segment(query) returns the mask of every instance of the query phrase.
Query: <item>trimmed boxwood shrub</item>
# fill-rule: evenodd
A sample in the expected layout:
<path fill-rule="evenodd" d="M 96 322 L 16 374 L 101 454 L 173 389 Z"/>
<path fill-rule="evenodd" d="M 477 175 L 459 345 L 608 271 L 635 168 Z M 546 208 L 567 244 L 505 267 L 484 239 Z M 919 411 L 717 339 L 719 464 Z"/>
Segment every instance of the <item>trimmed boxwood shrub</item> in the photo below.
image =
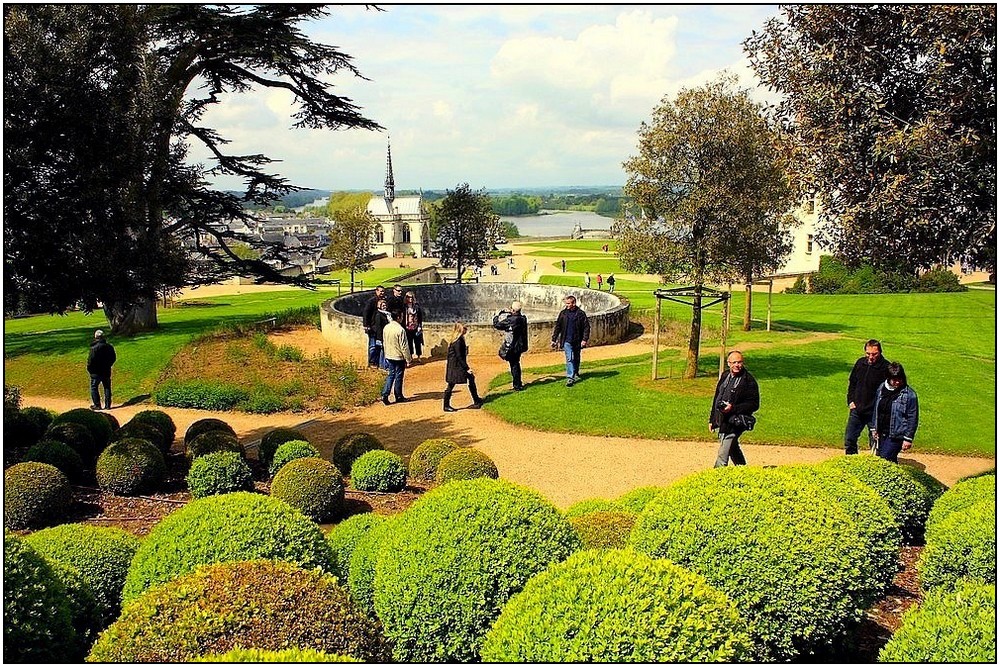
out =
<path fill-rule="evenodd" d="M 374 450 L 365 453 L 355 460 L 351 469 L 351 482 L 353 487 L 360 491 L 396 492 L 406 487 L 407 469 L 401 457 L 391 452 L 384 450 Z"/>
<path fill-rule="evenodd" d="M 120 423 L 116 417 L 109 412 L 104 412 L 98 413 L 107 421 L 111 428 L 113 435 L 121 427 Z"/>
<path fill-rule="evenodd" d="M 139 539 L 121 529 L 70 523 L 42 530 L 27 536 L 26 542 L 50 562 L 61 562 L 76 567 L 93 592 L 105 618 L 109 622 L 118 616 L 121 605 L 121 595 L 127 571 L 139 544 Z"/>
<path fill-rule="evenodd" d="M 941 496 L 934 504 L 929 514 L 927 522 L 927 533 L 933 532 L 935 527 L 954 512 L 964 510 L 974 505 L 984 501 L 996 502 L 996 476 L 981 476 L 958 482 Z"/>
<path fill-rule="evenodd" d="M 867 578 L 855 561 L 865 544 L 849 515 L 813 484 L 804 484 L 776 471 L 742 467 L 718 468 L 680 480 L 652 500 L 641 515 L 630 537 L 631 546 L 655 558 L 666 558 L 701 575 L 733 599 L 749 626 L 755 660 L 770 661 L 803 658 L 841 639 L 847 630 L 859 621 L 876 583 Z"/>
<path fill-rule="evenodd" d="M 925 471 L 909 465 L 901 464 L 900 469 L 920 485 L 923 489 L 929 500 L 932 505 L 949 488 L 945 484 Z"/>
<path fill-rule="evenodd" d="M 347 593 L 332 576 L 317 570 L 307 570 L 290 563 L 271 560 L 256 560 L 207 565 L 166 584 L 156 586 L 124 607 L 121 617 L 102 634 L 87 660 L 94 662 L 185 662 L 207 653 L 225 652 L 237 647 L 274 650 L 297 646 L 305 646 L 331 653 L 350 655 L 365 661 L 380 662 L 387 658 L 387 650 L 377 628 L 351 602 Z"/>
<path fill-rule="evenodd" d="M 624 548 L 627 544 L 630 533 L 637 519 L 637 513 L 618 510 L 610 511 L 600 510 L 577 516 L 569 517 L 569 521 L 586 549 L 615 549 Z"/>
<path fill-rule="evenodd" d="M 271 431 L 264 435 L 260 442 L 259 449 L 259 460 L 266 466 L 270 464 L 279 446 L 285 443 L 293 440 L 308 441 L 305 435 L 295 429 L 283 427 L 279 427 Z"/>
<path fill-rule="evenodd" d="M 96 474 L 97 482 L 101 489 L 117 495 L 128 496 L 155 491 L 163 481 L 166 473 L 166 465 L 161 451 L 147 440 L 136 438 L 127 438 L 112 443 L 101 453 L 96 465 Z"/>
<path fill-rule="evenodd" d="M 354 461 L 363 454 L 369 451 L 385 449 L 383 445 L 375 436 L 366 433 L 354 432 L 345 435 L 338 439 L 334 445 L 331 459 L 344 476 L 349 476 Z"/>
<path fill-rule="evenodd" d="M 332 557 L 329 546 L 317 525 L 283 501 L 263 495 L 244 492 L 237 492 L 195 500 L 161 520 L 142 541 L 130 566 L 123 591 L 123 601 L 128 602 L 152 586 L 193 571 L 198 565 L 239 560 L 276 559 L 292 562 L 306 568 L 318 567 L 328 572 L 332 566 Z"/>
<path fill-rule="evenodd" d="M 159 429 L 166 436 L 168 452 L 176 436 L 176 424 L 167 412 L 160 410 L 151 409 L 137 412 L 130 421 L 138 423 L 148 423 Z"/>
<path fill-rule="evenodd" d="M 31 406 L 20 409 L 21 416 L 25 418 L 34 425 L 39 438 L 52 422 L 56 415 L 56 413 L 44 408 L 34 406 Z"/>
<path fill-rule="evenodd" d="M 65 517 L 72 499 L 72 494 L 68 480 L 65 475 L 53 466 L 45 463 L 29 462 L 16 464 L 4 472 L 4 495 L 3 499 L 4 527 L 16 530 L 41 527 L 57 522 Z"/>
<path fill-rule="evenodd" d="M 484 636 L 510 597 L 520 591 L 531 577 L 579 549 L 582 544 L 563 515 L 538 493 L 500 480 L 478 479 L 451 483 L 427 493 L 402 514 L 385 540 L 379 544 L 375 567 L 375 608 L 394 647 L 396 661 L 437 662 L 477 660 Z"/>
<path fill-rule="evenodd" d="M 185 449 L 190 442 L 200 435 L 212 431 L 222 431 L 230 434 L 235 438 L 237 435 L 234 429 L 227 423 L 217 418 L 206 418 L 194 421 L 185 432 L 184 441 Z"/>
<path fill-rule="evenodd" d="M 297 458 L 282 466 L 275 476 L 271 485 L 270 493 L 274 497 L 282 500 L 317 522 L 325 522 L 339 515 L 343 510 L 345 490 L 343 478 L 333 464 L 319 457 Z"/>
<path fill-rule="evenodd" d="M 494 462 L 486 454 L 471 448 L 462 448 L 446 455 L 439 464 L 436 475 L 436 479 L 439 484 L 444 484 L 448 482 L 482 478 L 499 479 L 499 472 Z"/>
<path fill-rule="evenodd" d="M 349 563 L 348 584 L 352 599 L 364 612 L 373 618 L 377 618 L 375 609 L 374 594 L 377 561 L 381 546 L 398 526 L 398 521 L 400 514 L 385 520 L 372 527 L 357 541 Z"/>
<path fill-rule="evenodd" d="M 995 466 L 989 469 L 968 475 L 963 477 L 958 480 L 958 483 L 981 477 L 986 476 L 991 476 L 996 477 L 997 470 Z"/>
<path fill-rule="evenodd" d="M 649 502 L 653 500 L 658 494 L 665 490 L 665 487 L 658 487 L 648 486 L 634 489 L 617 499 L 617 504 L 623 509 L 637 513 L 641 513 Z"/>
<path fill-rule="evenodd" d="M 996 585 L 961 581 L 953 590 L 943 589 L 930 592 L 919 606 L 912 607 L 903 614 L 900 627 L 879 653 L 878 662 L 901 663 L 976 663 L 995 664 L 997 660 Z"/>
<path fill-rule="evenodd" d="M 147 440 L 156 446 L 166 458 L 172 443 L 167 437 L 160 427 L 151 423 L 131 420 L 118 430 L 113 437 L 115 441 L 127 438 L 138 438 Z"/>
<path fill-rule="evenodd" d="M 22 452 L 40 440 L 52 421 L 53 415 L 47 410 L 37 407 L 28 407 L 11 414 L 10 418 L 5 420 L 3 430 L 5 442 L 4 449 L 11 447 L 19 448 Z"/>
<path fill-rule="evenodd" d="M 332 572 L 344 586 L 348 586 L 351 557 L 358 543 L 372 528 L 385 522 L 387 518 L 372 511 L 352 516 L 339 523 L 328 533 L 326 538 L 331 548 L 333 556 L 333 567 Z"/>
<path fill-rule="evenodd" d="M 83 462 L 78 453 L 68 445 L 57 440 L 46 438 L 31 446 L 22 458 L 26 462 L 35 462 L 46 463 L 59 469 L 71 482 L 77 483 L 83 478 Z"/>
<path fill-rule="evenodd" d="M 923 534 L 924 528 L 931 505 L 930 497 L 921 485 L 905 472 L 901 470 L 899 465 L 872 455 L 856 455 L 852 456 L 839 456 L 819 464 L 822 467 L 831 467 L 852 475 L 871 488 L 885 500 L 894 513 L 903 535 L 904 544 L 913 544 L 919 542 Z"/>
<path fill-rule="evenodd" d="M 276 475 L 284 465 L 293 460 L 301 458 L 312 458 L 320 456 L 318 450 L 306 441 L 302 440 L 293 440 L 284 443 L 278 447 L 269 465 L 269 471 L 272 477 Z"/>
<path fill-rule="evenodd" d="M 523 591 L 511 598 L 483 642 L 483 662 L 556 663 L 573 662 L 681 663 L 736 662 L 748 654 L 749 642 L 743 622 L 734 604 L 721 592 L 707 583 L 704 578 L 661 558 L 655 560 L 633 550 L 614 550 L 602 552 L 586 551 L 573 554 L 564 562 L 553 565 L 527 582 Z"/>
<path fill-rule="evenodd" d="M 218 430 L 203 433 L 190 441 L 186 447 L 186 455 L 189 461 L 210 453 L 223 452 L 235 452 L 245 459 L 245 449 L 236 437 L 225 431 Z"/>
<path fill-rule="evenodd" d="M 360 660 L 346 656 L 326 653 L 312 649 L 302 649 L 296 648 L 277 650 L 246 649 L 238 648 L 222 654 L 214 654 L 196 658 L 192 662 L 233 663 L 326 663 L 360 662 Z"/>
<path fill-rule="evenodd" d="M 76 408 L 61 414 L 53 419 L 52 424 L 55 425 L 69 422 L 79 424 L 88 429 L 99 451 L 110 442 L 113 432 L 111 424 L 99 413 L 86 408 Z"/>
<path fill-rule="evenodd" d="M 411 478 L 424 481 L 434 481 L 436 477 L 436 470 L 441 460 L 449 453 L 461 447 L 454 441 L 446 438 L 433 438 L 422 441 L 411 453 L 408 467 Z"/>
<path fill-rule="evenodd" d="M 601 498 L 591 498 L 579 501 L 568 508 L 565 513 L 566 517 L 570 519 L 599 511 L 617 511 L 621 509 L 620 505 L 613 501 Z"/>
<path fill-rule="evenodd" d="M 68 445 L 76 451 L 85 465 L 93 465 L 101 451 L 96 444 L 90 430 L 80 424 L 73 422 L 66 422 L 58 424 L 52 424 L 45 433 L 44 438 L 57 440 Z"/>
<path fill-rule="evenodd" d="M 220 451 L 197 457 L 191 464 L 186 480 L 193 499 L 239 491 L 254 491 L 252 470 L 238 452 Z"/>
<path fill-rule="evenodd" d="M 996 523 L 996 501 L 990 500 L 981 502 L 964 509 L 953 512 L 935 524 L 927 533 L 926 545 L 916 565 L 922 587 L 926 590 L 942 586 L 951 586 L 963 578 L 982 583 L 996 583 L 997 564 Z"/>
<path fill-rule="evenodd" d="M 75 635 L 75 640 L 72 646 L 71 653 L 75 660 L 82 661 L 99 633 L 112 619 L 105 618 L 103 609 L 97 601 L 93 590 L 76 567 L 59 561 L 47 561 L 63 586 L 69 606 L 71 622 Z"/>
<path fill-rule="evenodd" d="M 5 531 L 4 540 L 3 574 L 4 622 L 3 658 L 5 663 L 36 663 L 67 662 L 79 659 L 74 654 L 77 643 L 76 633 L 72 625 L 70 607 L 65 588 L 49 563 L 22 539 Z"/>

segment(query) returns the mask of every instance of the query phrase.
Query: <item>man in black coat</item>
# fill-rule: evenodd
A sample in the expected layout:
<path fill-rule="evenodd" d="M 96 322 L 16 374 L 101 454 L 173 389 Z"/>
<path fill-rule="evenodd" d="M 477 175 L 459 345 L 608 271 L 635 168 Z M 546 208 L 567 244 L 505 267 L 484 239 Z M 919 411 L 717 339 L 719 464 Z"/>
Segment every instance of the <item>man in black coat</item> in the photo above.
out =
<path fill-rule="evenodd" d="M 880 341 L 871 339 L 866 342 L 864 347 L 865 355 L 857 360 L 850 374 L 847 395 L 849 414 L 844 437 L 845 455 L 858 454 L 858 440 L 865 426 L 870 423 L 873 412 L 877 389 L 888 377 L 888 361 L 883 357 Z M 869 425 L 869 442 L 871 442 L 871 429 Z"/>
<path fill-rule="evenodd" d="M 587 346 L 590 333 L 589 319 L 584 311 L 577 307 L 576 297 L 572 295 L 567 295 L 564 300 L 565 307 L 558 316 L 551 339 L 553 349 L 564 349 L 566 360 L 567 387 L 571 387 L 582 378 L 579 374 L 581 359 L 581 349 Z"/>
<path fill-rule="evenodd" d="M 734 350 L 727 357 L 728 369 L 720 378 L 716 388 L 709 420 L 709 430 L 718 432 L 720 444 L 715 467 L 725 467 L 731 458 L 735 465 L 746 465 L 746 459 L 740 447 L 739 438 L 742 433 L 752 428 L 755 421 L 752 414 L 759 409 L 760 402 L 758 385 L 754 377 L 745 369 L 743 356 L 741 352 Z"/>
<path fill-rule="evenodd" d="M 362 316 L 363 329 L 368 337 L 368 365 L 371 367 L 379 367 L 379 348 L 376 341 L 381 339 L 380 331 L 374 330 L 375 322 L 375 318 L 378 311 L 377 306 L 378 301 L 385 298 L 385 290 L 383 286 L 379 284 L 374 291 L 374 296 L 367 301 L 363 309 Z"/>
<path fill-rule="evenodd" d="M 521 355 L 528 350 L 527 319 L 522 313 L 522 305 L 518 300 L 511 303 L 511 311 L 500 311 L 493 321 L 493 325 L 496 329 L 512 333 L 512 342 L 505 358 L 509 365 L 512 377 L 513 391 L 521 391 L 523 387 L 520 360 Z"/>
<path fill-rule="evenodd" d="M 99 385 L 103 385 L 105 398 L 104 409 L 110 410 L 112 402 L 111 383 L 111 373 L 112 367 L 116 360 L 116 354 L 113 346 L 107 342 L 103 330 L 97 330 L 90 346 L 87 365 L 87 370 L 90 375 L 91 410 L 101 410 L 101 405 Z"/>

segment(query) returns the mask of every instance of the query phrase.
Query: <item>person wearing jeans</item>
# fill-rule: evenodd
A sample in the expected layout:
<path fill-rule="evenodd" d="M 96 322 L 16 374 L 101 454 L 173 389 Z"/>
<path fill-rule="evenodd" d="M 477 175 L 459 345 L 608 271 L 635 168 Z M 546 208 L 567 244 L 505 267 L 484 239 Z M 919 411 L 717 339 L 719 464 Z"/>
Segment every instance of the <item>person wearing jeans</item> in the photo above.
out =
<path fill-rule="evenodd" d="M 582 348 L 587 346 L 590 333 L 590 324 L 586 313 L 577 306 L 577 301 L 575 295 L 567 295 L 564 300 L 565 307 L 558 316 L 551 339 L 553 349 L 562 348 L 565 354 L 566 362 L 567 387 L 571 387 L 581 379 L 580 374 L 581 352 Z"/>
<path fill-rule="evenodd" d="M 876 442 L 876 454 L 881 458 L 897 463 L 899 453 L 911 449 L 918 425 L 919 413 L 917 394 L 908 384 L 903 366 L 896 362 L 888 363 L 887 378 L 877 391 L 871 420 L 869 425 Z"/>
<path fill-rule="evenodd" d="M 406 331 L 400 323 L 402 312 L 394 309 L 390 314 L 391 321 L 384 328 L 382 337 L 384 356 L 389 369 L 381 395 L 381 402 L 386 405 L 390 404 L 388 398 L 391 391 L 394 395 L 397 403 L 408 401 L 403 392 L 403 381 L 406 367 L 411 363 L 412 358 L 407 340 Z"/>
<path fill-rule="evenodd" d="M 113 346 L 108 343 L 102 330 L 96 330 L 88 355 L 87 370 L 90 376 L 91 410 L 101 410 L 101 400 L 99 388 L 103 384 L 105 398 L 104 409 L 110 410 L 112 404 L 111 383 L 112 367 L 116 360 L 116 354 Z"/>
<path fill-rule="evenodd" d="M 522 305 L 518 300 L 511 303 L 511 311 L 501 311 L 494 317 L 493 326 L 501 331 L 510 332 L 513 338 L 511 346 L 507 353 L 506 360 L 508 362 L 512 378 L 512 387 L 514 391 L 521 391 L 523 387 L 520 359 L 521 355 L 528 350 L 527 319 L 522 313 Z"/>
<path fill-rule="evenodd" d="M 847 395 L 847 403 L 849 414 L 844 437 L 845 455 L 858 454 L 858 440 L 864 428 L 869 425 L 874 407 L 874 403 L 877 390 L 887 377 L 888 363 L 882 354 L 882 348 L 879 340 L 871 339 L 864 344 L 865 355 L 857 360 L 850 374 Z M 869 427 L 869 440 L 872 441 L 872 431 Z"/>
<path fill-rule="evenodd" d="M 720 445 L 714 467 L 726 467 L 730 459 L 736 465 L 746 465 L 746 459 L 739 444 L 739 438 L 747 428 L 746 422 L 759 408 L 760 402 L 758 385 L 754 377 L 745 369 L 743 356 L 741 352 L 734 350 L 727 356 L 727 364 L 729 368 L 720 378 L 715 391 L 709 422 L 709 430 L 718 432 Z"/>

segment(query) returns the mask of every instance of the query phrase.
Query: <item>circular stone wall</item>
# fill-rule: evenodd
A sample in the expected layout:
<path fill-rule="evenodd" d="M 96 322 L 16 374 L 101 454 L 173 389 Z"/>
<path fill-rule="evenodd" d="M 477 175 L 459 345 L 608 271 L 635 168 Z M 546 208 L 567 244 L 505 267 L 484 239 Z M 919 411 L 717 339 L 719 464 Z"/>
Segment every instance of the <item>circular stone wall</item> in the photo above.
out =
<path fill-rule="evenodd" d="M 424 353 L 436 357 L 446 356 L 454 321 L 463 321 L 470 327 L 466 338 L 471 354 L 495 353 L 501 342 L 503 333 L 493 328 L 492 319 L 500 309 L 508 309 L 513 300 L 523 303 L 522 312 L 528 319 L 529 353 L 550 351 L 550 341 L 556 319 L 563 306 L 563 299 L 568 294 L 576 294 L 578 306 L 587 313 L 591 329 L 589 346 L 621 342 L 627 336 L 629 321 L 629 301 L 607 292 L 550 285 L 507 283 L 468 283 L 464 284 L 442 284 L 408 285 L 403 289 L 413 292 L 424 313 Z M 329 340 L 367 350 L 367 337 L 360 322 L 364 304 L 375 294 L 373 289 L 325 301 L 320 307 L 322 335 Z"/>

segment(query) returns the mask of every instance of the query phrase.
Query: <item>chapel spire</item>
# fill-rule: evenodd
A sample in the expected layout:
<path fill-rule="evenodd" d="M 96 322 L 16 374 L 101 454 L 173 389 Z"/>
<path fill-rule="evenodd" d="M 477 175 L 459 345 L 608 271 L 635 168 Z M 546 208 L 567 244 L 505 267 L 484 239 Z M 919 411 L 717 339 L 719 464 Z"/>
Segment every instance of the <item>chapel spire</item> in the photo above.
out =
<path fill-rule="evenodd" d="M 387 140 L 387 165 L 386 178 L 384 188 L 384 196 L 386 201 L 388 207 L 394 199 L 395 195 L 393 172 L 391 158 L 391 148 L 388 138 Z"/>

